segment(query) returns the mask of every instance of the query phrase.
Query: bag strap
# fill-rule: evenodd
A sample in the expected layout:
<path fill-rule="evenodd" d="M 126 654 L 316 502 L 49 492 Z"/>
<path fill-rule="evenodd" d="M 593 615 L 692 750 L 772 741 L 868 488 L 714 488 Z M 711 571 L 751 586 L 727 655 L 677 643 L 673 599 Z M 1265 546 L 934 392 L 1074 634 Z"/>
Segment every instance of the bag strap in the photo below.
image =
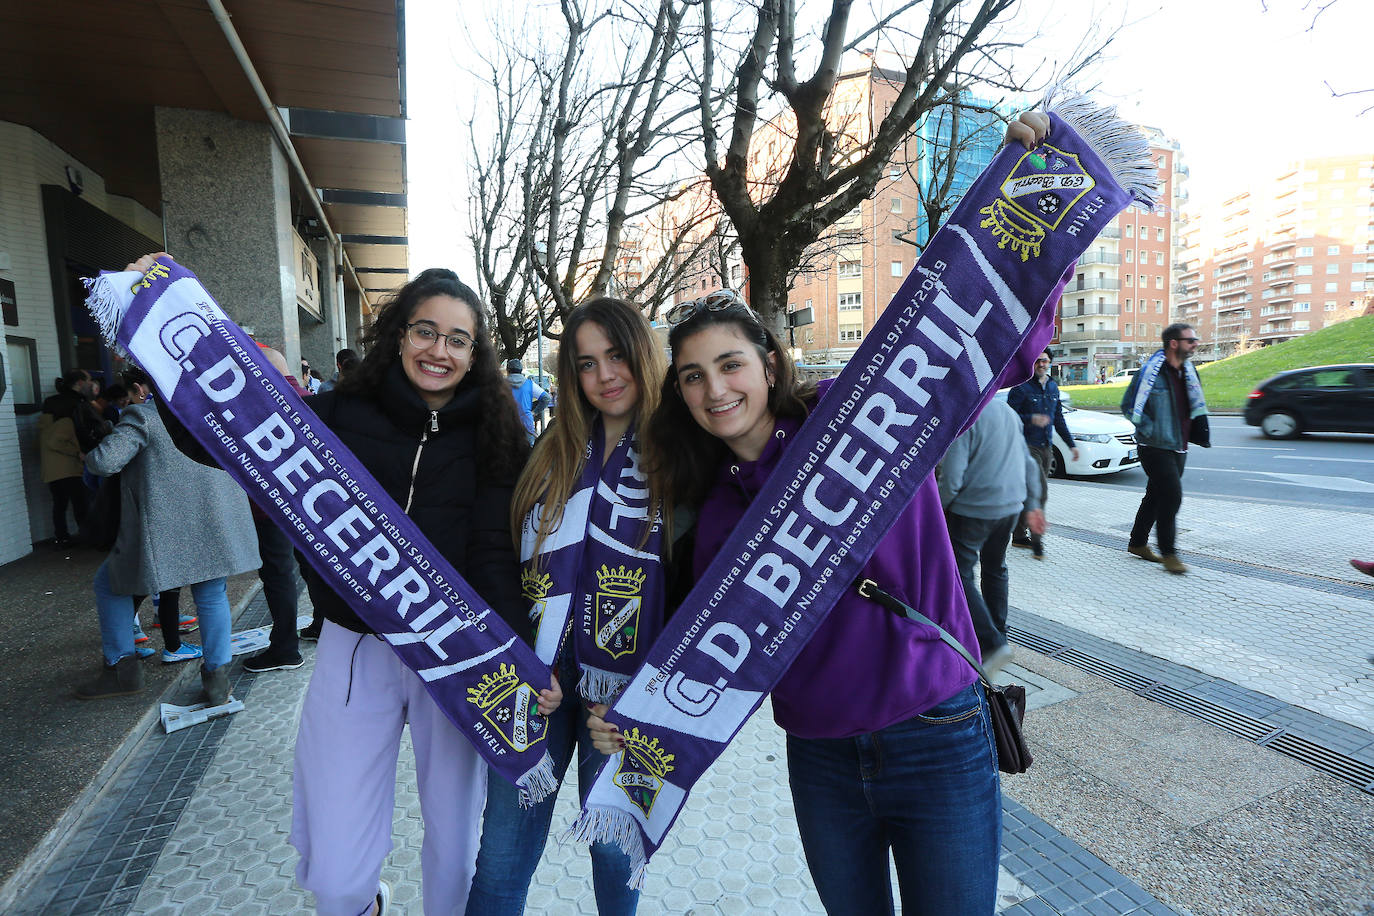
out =
<path fill-rule="evenodd" d="M 978 675 L 985 688 L 996 689 L 984 672 L 980 664 L 963 645 L 939 624 L 889 594 L 870 579 L 862 579 L 858 585 L 858 591 L 861 596 L 874 601 L 891 611 L 932 627 L 937 631 L 942 641 L 965 659 Z"/>

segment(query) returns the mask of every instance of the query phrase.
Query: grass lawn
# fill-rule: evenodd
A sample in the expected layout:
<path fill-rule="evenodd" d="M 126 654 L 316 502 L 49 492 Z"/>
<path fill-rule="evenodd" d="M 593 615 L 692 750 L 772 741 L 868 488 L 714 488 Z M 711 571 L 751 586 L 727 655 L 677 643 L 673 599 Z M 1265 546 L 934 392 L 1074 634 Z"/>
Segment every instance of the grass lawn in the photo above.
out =
<path fill-rule="evenodd" d="M 1310 366 L 1358 362 L 1374 362 L 1374 315 L 1368 315 L 1324 328 L 1286 342 L 1199 366 L 1199 373 L 1209 408 L 1242 408 L 1250 392 L 1261 382 L 1282 371 Z M 1077 407 L 1118 410 L 1127 382 L 1113 384 L 1062 386 Z"/>

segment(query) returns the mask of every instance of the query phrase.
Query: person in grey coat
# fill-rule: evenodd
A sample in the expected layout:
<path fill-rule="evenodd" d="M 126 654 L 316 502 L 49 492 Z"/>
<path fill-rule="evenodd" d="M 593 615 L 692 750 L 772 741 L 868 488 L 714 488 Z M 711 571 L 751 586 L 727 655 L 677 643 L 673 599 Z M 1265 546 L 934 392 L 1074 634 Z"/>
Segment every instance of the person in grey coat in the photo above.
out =
<path fill-rule="evenodd" d="M 224 471 L 196 463 L 177 450 L 152 402 L 127 407 L 113 431 L 86 457 L 86 467 L 95 475 L 121 474 L 121 523 L 114 547 L 94 577 L 105 667 L 98 678 L 76 689 L 78 699 L 96 699 L 141 691 L 144 680 L 133 642 L 133 595 L 157 594 L 172 587 L 190 585 L 198 609 L 204 649 L 201 677 L 207 703 L 217 706 L 227 701 L 231 622 L 225 578 L 259 567 L 257 538 L 246 495 Z"/>
<path fill-rule="evenodd" d="M 1038 537 L 1047 529 L 1042 508 L 1044 495 L 1040 467 L 1027 448 L 1018 414 L 1002 399 L 993 399 L 969 428 L 950 446 L 939 466 L 939 491 L 958 568 L 980 646 L 984 669 L 991 672 L 1005 664 L 1013 654 L 1006 638 L 1009 585 L 1005 557 L 1014 527 L 1022 513 L 1031 532 Z M 981 563 L 981 580 L 974 580 L 974 566 Z"/>

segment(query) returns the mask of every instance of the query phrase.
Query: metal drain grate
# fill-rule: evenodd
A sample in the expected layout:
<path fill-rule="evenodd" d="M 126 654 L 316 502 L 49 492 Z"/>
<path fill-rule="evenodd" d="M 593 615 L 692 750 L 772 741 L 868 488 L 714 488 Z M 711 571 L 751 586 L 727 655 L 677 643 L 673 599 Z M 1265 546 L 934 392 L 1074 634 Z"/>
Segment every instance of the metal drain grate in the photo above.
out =
<path fill-rule="evenodd" d="M 1139 695 L 1208 722 L 1236 736 L 1274 750 L 1341 780 L 1374 796 L 1374 766 L 1328 748 L 1262 720 L 1243 714 L 1140 674 L 1015 626 L 1008 626 L 1008 637 L 1019 644 L 1052 658 L 1093 674 Z"/>

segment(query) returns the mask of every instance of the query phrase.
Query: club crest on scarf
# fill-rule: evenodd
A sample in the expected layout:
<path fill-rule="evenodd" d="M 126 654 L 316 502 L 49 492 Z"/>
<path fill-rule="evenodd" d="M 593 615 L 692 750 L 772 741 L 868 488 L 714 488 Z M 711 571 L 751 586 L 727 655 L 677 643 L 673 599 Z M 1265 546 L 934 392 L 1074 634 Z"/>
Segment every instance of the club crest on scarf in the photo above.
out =
<path fill-rule="evenodd" d="M 643 567 L 629 570 L 623 565 L 613 570 L 603 564 L 597 572 L 598 587 L 595 616 L 595 644 L 614 659 L 636 652 L 643 587 L 646 578 Z"/>
<path fill-rule="evenodd" d="M 547 607 L 547 598 L 553 586 L 553 579 L 546 573 L 541 573 L 533 569 L 523 568 L 521 575 L 521 587 L 523 596 L 531 603 L 530 616 L 537 629 Z"/>
<path fill-rule="evenodd" d="M 673 771 L 675 755 L 667 753 L 660 745 L 658 738 L 652 738 L 632 727 L 625 735 L 626 747 L 619 766 L 613 778 L 614 782 L 639 809 L 648 817 L 663 786 L 666 775 Z"/>
<path fill-rule="evenodd" d="M 1077 156 L 1045 143 L 1035 151 L 1021 156 L 1000 186 L 1001 196 L 978 212 L 987 217 L 980 224 L 980 228 L 990 228 L 1001 250 L 1010 246 L 1023 262 L 1039 256 L 1046 232 L 1057 229 L 1065 214 L 1097 184 L 1084 168 Z"/>
<path fill-rule="evenodd" d="M 483 717 L 506 742 L 521 753 L 545 737 L 546 721 L 537 711 L 538 693 L 530 684 L 521 682 L 513 666 L 502 664 L 497 671 L 487 674 L 477 686 L 468 689 L 468 702 L 475 704 L 483 711 Z"/>

